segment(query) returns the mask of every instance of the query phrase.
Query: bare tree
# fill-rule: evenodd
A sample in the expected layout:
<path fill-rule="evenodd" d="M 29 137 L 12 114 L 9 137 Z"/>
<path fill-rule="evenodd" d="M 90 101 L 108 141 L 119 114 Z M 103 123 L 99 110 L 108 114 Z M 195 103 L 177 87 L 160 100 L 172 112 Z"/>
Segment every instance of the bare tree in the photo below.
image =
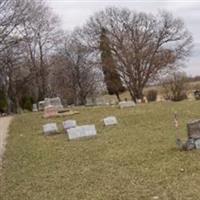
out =
<path fill-rule="evenodd" d="M 1 86 L 4 87 L 6 95 L 15 108 L 19 106 L 20 99 L 25 95 L 30 95 L 37 101 L 44 98 L 48 90 L 49 58 L 52 53 L 60 32 L 57 17 L 51 13 L 50 9 L 46 5 L 44 1 L 28 0 L 5 0 L 0 2 L 0 10 L 2 10 L 2 15 L 0 15 L 0 64 L 1 62 L 0 70 Z"/>
<path fill-rule="evenodd" d="M 176 63 L 188 56 L 191 48 L 192 38 L 181 19 L 175 18 L 169 13 L 164 11 L 156 15 L 134 12 L 127 9 L 109 8 L 98 13 L 89 20 L 84 29 L 88 37 L 88 45 L 96 51 L 99 43 L 100 42 L 98 38 L 101 33 L 102 27 L 106 28 L 110 42 L 113 56 L 117 65 L 118 70 L 133 100 L 139 99 L 143 99 L 143 90 L 148 81 L 156 77 L 158 73 L 164 70 L 169 70 L 175 67 Z"/>
<path fill-rule="evenodd" d="M 67 94 L 67 98 L 73 98 L 73 103 L 77 105 L 81 104 L 83 106 L 86 102 L 86 98 L 94 94 L 97 90 L 101 81 L 102 83 L 102 76 L 101 72 L 93 61 L 93 57 L 90 51 L 87 47 L 83 46 L 78 37 L 80 31 L 77 30 L 68 35 L 65 39 L 64 47 L 59 50 L 59 54 L 54 58 L 54 62 L 53 77 L 54 83 L 57 82 L 58 87 L 55 88 L 61 88 L 57 91 L 66 89 L 65 90 Z M 55 78 L 59 75 L 59 79 Z"/>
<path fill-rule="evenodd" d="M 30 80 L 32 80 L 32 84 L 38 89 L 37 93 L 37 99 L 44 99 L 45 96 L 48 96 L 47 91 L 48 93 L 48 79 L 49 67 L 48 58 L 53 52 L 54 47 L 59 37 L 60 33 L 58 18 L 52 14 L 50 10 L 46 5 L 44 1 L 35 1 L 27 0 L 27 6 L 29 10 L 28 16 L 23 21 L 19 29 L 18 29 L 24 39 L 24 43 L 26 47 L 26 52 L 25 52 L 30 68 Z"/>

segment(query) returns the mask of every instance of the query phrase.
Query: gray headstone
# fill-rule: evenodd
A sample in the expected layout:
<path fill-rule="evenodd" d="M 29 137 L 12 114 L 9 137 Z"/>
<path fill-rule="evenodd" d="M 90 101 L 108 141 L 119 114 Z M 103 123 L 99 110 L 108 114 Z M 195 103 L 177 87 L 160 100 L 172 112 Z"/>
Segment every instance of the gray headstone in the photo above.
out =
<path fill-rule="evenodd" d="M 38 112 L 37 104 L 33 104 L 32 109 L 33 112 Z"/>
<path fill-rule="evenodd" d="M 107 117 L 103 119 L 105 126 L 114 125 L 116 125 L 118 123 L 116 117 L 112 116 L 108 116 L 110 117 Z"/>
<path fill-rule="evenodd" d="M 119 104 L 120 108 L 124 108 L 133 107 L 135 106 L 135 103 L 132 101 L 123 101 L 119 102 Z"/>
<path fill-rule="evenodd" d="M 39 111 L 43 111 L 45 107 L 45 101 L 39 101 L 38 104 L 38 109 Z"/>
<path fill-rule="evenodd" d="M 183 144 L 182 149 L 187 151 L 195 149 L 195 140 L 193 138 L 189 138 L 186 142 L 186 143 Z"/>
<path fill-rule="evenodd" d="M 56 107 L 56 109 L 61 110 L 63 109 L 63 106 L 59 97 L 54 97 L 56 98 L 45 98 L 44 102 L 45 100 L 45 107 L 52 106 Z"/>
<path fill-rule="evenodd" d="M 71 128 L 75 128 L 77 125 L 76 120 L 68 120 L 63 122 L 63 126 L 66 131 Z"/>
<path fill-rule="evenodd" d="M 44 125 L 43 126 L 43 131 L 45 136 L 46 134 L 46 136 L 55 134 L 59 132 L 58 129 L 57 124 L 55 123 L 49 123 Z"/>
<path fill-rule="evenodd" d="M 70 140 L 77 139 L 81 138 L 88 137 L 96 136 L 96 130 L 95 125 L 86 125 L 82 126 L 77 126 L 76 128 L 72 128 L 67 131 L 68 132 L 68 136 Z"/>
<path fill-rule="evenodd" d="M 195 141 L 195 145 L 196 149 L 200 149 L 200 139 L 198 139 Z"/>
<path fill-rule="evenodd" d="M 200 139 L 200 120 L 196 120 L 189 122 L 187 125 L 188 133 L 188 137 L 191 138 L 196 139 Z"/>

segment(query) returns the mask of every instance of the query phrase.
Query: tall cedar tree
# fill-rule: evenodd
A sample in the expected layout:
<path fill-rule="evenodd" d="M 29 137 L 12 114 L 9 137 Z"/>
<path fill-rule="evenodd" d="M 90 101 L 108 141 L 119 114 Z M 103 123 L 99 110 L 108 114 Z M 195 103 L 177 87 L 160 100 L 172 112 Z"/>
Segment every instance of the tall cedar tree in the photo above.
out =
<path fill-rule="evenodd" d="M 122 82 L 116 68 L 114 60 L 112 56 L 111 49 L 109 45 L 109 39 L 106 34 L 106 29 L 104 28 L 103 27 L 101 31 L 100 42 L 101 60 L 102 64 L 102 68 L 104 76 L 104 80 L 106 84 L 107 89 L 109 94 L 115 94 L 118 100 L 120 101 L 120 97 L 119 95 L 120 93 L 125 91 L 125 89 L 122 84 Z"/>

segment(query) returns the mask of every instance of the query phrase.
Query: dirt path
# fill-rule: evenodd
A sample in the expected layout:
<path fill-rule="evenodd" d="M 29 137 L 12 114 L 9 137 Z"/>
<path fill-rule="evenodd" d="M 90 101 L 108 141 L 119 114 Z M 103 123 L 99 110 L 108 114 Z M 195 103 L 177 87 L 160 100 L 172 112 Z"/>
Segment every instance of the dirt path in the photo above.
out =
<path fill-rule="evenodd" d="M 12 119 L 12 117 L 0 117 L 0 165 L 1 167 L 2 158 L 5 148 L 6 143 L 6 139 L 9 126 Z"/>

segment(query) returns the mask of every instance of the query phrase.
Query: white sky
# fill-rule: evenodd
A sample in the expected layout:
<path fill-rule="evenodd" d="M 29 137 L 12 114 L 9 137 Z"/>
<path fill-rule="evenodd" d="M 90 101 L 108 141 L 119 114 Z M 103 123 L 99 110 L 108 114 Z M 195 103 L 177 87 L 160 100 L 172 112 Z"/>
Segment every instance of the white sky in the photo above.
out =
<path fill-rule="evenodd" d="M 74 27 L 83 25 L 91 15 L 92 15 L 96 12 L 101 10 L 108 6 L 125 7 L 134 10 L 138 11 L 142 11 L 156 13 L 160 9 L 164 9 L 169 11 L 173 13 L 175 17 L 181 17 L 184 21 L 187 27 L 193 36 L 194 42 L 194 46 L 192 54 L 189 60 L 186 64 L 187 66 L 184 70 L 190 75 L 200 75 L 200 0 L 195 0 L 197 1 L 191 0 L 165 0 L 161 1 L 157 0 L 152 1 L 152 0 L 119 0 L 118 1 L 114 0 L 54 0 L 47 0 L 49 6 L 53 9 L 54 13 L 60 17 L 63 29 L 68 30 L 73 30 Z"/>

